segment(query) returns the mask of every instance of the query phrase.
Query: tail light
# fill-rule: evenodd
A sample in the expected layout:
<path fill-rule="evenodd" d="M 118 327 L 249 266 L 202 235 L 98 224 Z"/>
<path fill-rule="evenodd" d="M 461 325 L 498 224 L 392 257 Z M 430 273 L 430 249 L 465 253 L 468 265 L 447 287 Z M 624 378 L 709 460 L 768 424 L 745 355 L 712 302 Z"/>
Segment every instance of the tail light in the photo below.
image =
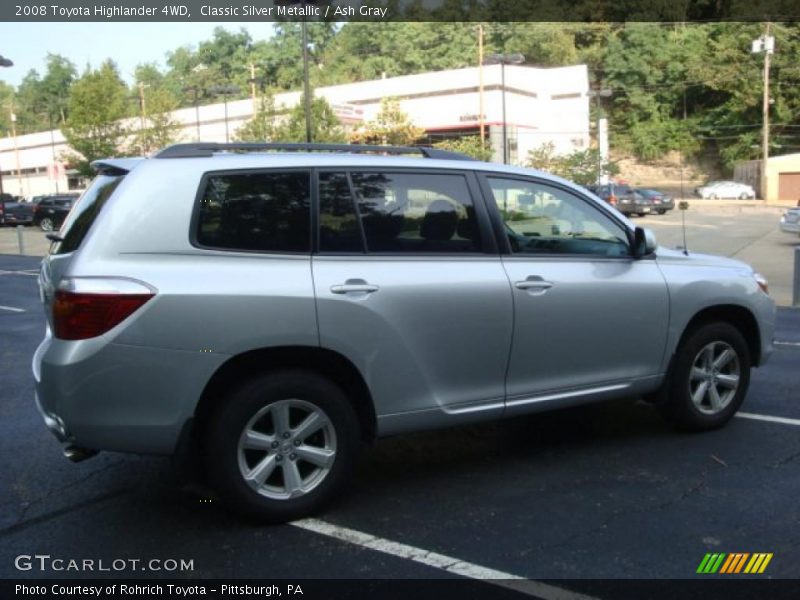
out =
<path fill-rule="evenodd" d="M 52 306 L 54 334 L 56 338 L 67 340 L 81 340 L 100 336 L 110 330 L 136 312 L 155 295 L 153 291 L 140 283 L 127 280 L 87 279 L 66 279 L 55 292 Z"/>

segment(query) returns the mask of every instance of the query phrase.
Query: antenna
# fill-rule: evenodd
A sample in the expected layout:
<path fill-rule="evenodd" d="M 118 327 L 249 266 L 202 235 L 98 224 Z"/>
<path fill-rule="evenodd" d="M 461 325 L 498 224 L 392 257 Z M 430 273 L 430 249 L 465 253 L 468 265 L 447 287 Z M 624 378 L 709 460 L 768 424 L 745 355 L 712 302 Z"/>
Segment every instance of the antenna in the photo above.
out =
<path fill-rule="evenodd" d="M 686 235 L 685 215 L 685 211 L 689 208 L 689 203 L 686 201 L 681 201 L 679 204 L 679 210 L 681 211 L 682 219 L 683 250 L 683 253 L 687 256 L 689 255 L 688 251 Z"/>

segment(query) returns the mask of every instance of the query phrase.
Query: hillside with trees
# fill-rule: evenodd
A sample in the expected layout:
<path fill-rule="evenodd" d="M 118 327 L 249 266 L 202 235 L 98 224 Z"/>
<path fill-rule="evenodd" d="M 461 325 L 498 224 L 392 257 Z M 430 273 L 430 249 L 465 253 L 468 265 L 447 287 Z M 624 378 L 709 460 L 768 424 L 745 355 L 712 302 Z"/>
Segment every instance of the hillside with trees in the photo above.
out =
<path fill-rule="evenodd" d="M 572 64 L 588 64 L 592 87 L 610 90 L 611 95 L 602 99 L 601 113 L 609 118 L 612 150 L 652 162 L 674 152 L 729 170 L 737 160 L 759 158 L 760 151 L 763 54 L 750 54 L 750 43 L 764 33 L 764 23 L 533 23 L 483 23 L 485 52 L 523 53 L 528 65 L 548 67 Z M 130 117 L 140 116 L 142 92 L 156 111 L 215 101 L 214 89 L 226 85 L 238 88 L 233 98 L 250 96 L 251 64 L 260 87 L 267 94 L 302 88 L 301 36 L 299 23 L 274 23 L 274 34 L 267 40 L 255 40 L 245 31 L 232 32 L 218 27 L 211 39 L 167 53 L 164 70 L 153 64 L 141 64 L 125 94 L 113 77 L 106 77 L 115 109 Z M 325 24 L 309 23 L 311 87 L 475 65 L 478 61 L 478 23 L 406 22 Z M 94 72 L 90 68 L 82 74 L 64 57 L 50 54 L 42 72 L 30 71 L 16 90 L 0 82 L 0 102 L 14 104 L 18 134 L 48 129 L 50 122 L 76 130 L 80 99 L 87 91 L 81 83 Z M 771 74 L 771 154 L 800 151 L 800 47 L 800 24 L 778 23 L 771 25 L 776 47 Z M 151 146 L 163 139 L 156 130 L 138 144 Z M 8 130 L 7 118 L 0 113 L 0 131 Z M 341 139 L 341 132 L 334 132 L 326 139 Z M 326 117 L 324 105 L 314 108 Z M 248 131 L 242 134 L 249 138 L 258 132 Z M 287 135 L 297 133 L 288 124 Z M 597 106 L 592 102 L 592 120 Z"/>

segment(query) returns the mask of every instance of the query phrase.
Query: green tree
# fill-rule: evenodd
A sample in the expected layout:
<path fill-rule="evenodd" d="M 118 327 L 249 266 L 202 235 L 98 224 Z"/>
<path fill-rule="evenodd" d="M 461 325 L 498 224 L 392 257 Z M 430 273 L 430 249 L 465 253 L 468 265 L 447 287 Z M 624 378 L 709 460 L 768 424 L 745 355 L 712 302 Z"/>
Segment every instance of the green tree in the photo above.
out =
<path fill-rule="evenodd" d="M 360 128 L 352 132 L 349 137 L 351 143 L 387 145 L 398 145 L 403 146 L 412 144 L 419 140 L 425 133 L 424 129 L 416 126 L 411 122 L 407 114 L 403 112 L 397 99 L 383 98 L 378 112 L 374 120 L 369 121 Z"/>
<path fill-rule="evenodd" d="M 346 135 L 337 116 L 330 105 L 323 97 L 312 97 L 310 114 L 311 118 L 311 141 L 315 143 L 342 143 L 346 141 Z M 302 95 L 299 101 L 290 111 L 287 119 L 276 128 L 275 137 L 276 141 L 287 142 L 306 142 L 306 126 L 304 104 L 304 99 Z"/>
<path fill-rule="evenodd" d="M 599 168 L 605 173 L 612 176 L 619 173 L 619 169 L 616 163 L 611 161 L 605 161 L 601 162 L 598 149 L 577 150 L 569 154 L 562 155 L 556 154 L 552 143 L 547 143 L 534 150 L 529 152 L 526 162 L 526 166 L 551 173 L 569 180 L 581 185 L 587 185 L 596 182 Z"/>
<path fill-rule="evenodd" d="M 277 127 L 275 122 L 276 114 L 274 96 L 270 91 L 266 91 L 259 97 L 256 111 L 251 119 L 237 129 L 234 135 L 234 140 L 241 142 L 271 142 L 276 140 L 277 136 Z"/>
<path fill-rule="evenodd" d="M 72 85 L 68 106 L 69 114 L 63 132 L 70 147 L 77 155 L 70 156 L 69 160 L 85 175 L 91 175 L 90 163 L 95 160 L 120 154 L 128 132 L 122 120 L 128 115 L 128 89 L 121 79 L 114 63 L 108 60 L 95 70 L 89 69 Z"/>
<path fill-rule="evenodd" d="M 492 157 L 493 153 L 492 149 L 487 140 L 481 141 L 480 136 L 465 136 L 455 139 L 449 139 L 434 143 L 435 147 L 445 150 L 460 153 L 482 161 L 490 161 Z"/>
<path fill-rule="evenodd" d="M 145 90 L 145 109 L 144 128 L 140 125 L 134 132 L 129 144 L 131 153 L 144 155 L 169 145 L 177 141 L 181 125 L 174 118 L 171 113 L 178 108 L 178 101 L 168 90 L 161 88 Z"/>

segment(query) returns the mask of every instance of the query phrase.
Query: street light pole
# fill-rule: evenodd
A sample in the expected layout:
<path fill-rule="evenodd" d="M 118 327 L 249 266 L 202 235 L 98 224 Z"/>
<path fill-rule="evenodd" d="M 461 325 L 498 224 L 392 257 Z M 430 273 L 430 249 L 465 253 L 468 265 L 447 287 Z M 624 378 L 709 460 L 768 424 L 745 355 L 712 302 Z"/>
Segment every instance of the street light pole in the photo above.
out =
<path fill-rule="evenodd" d="M 769 154 L 769 107 L 770 101 L 769 94 L 770 68 L 771 56 L 774 52 L 775 42 L 775 38 L 770 35 L 772 23 L 767 21 L 766 28 L 766 33 L 758 39 L 752 42 L 752 53 L 764 53 L 763 80 L 762 113 L 762 162 L 761 166 L 760 191 L 762 200 L 767 201 L 767 173 Z"/>
<path fill-rule="evenodd" d="M 504 68 L 506 64 L 518 65 L 524 63 L 525 57 L 521 54 L 516 53 L 514 54 L 492 54 L 487 57 L 483 64 L 500 64 L 501 68 L 501 92 L 502 114 L 503 159 L 503 164 L 508 164 L 508 146 L 507 129 L 506 106 L 506 96 L 505 73 Z"/>
<path fill-rule="evenodd" d="M 613 92 L 609 89 L 602 88 L 595 90 L 591 90 L 587 92 L 587 96 L 596 100 L 596 128 L 597 154 L 597 184 L 602 184 L 603 169 L 602 165 L 603 157 L 602 148 L 603 146 L 601 134 L 601 97 L 610 97 Z"/>

